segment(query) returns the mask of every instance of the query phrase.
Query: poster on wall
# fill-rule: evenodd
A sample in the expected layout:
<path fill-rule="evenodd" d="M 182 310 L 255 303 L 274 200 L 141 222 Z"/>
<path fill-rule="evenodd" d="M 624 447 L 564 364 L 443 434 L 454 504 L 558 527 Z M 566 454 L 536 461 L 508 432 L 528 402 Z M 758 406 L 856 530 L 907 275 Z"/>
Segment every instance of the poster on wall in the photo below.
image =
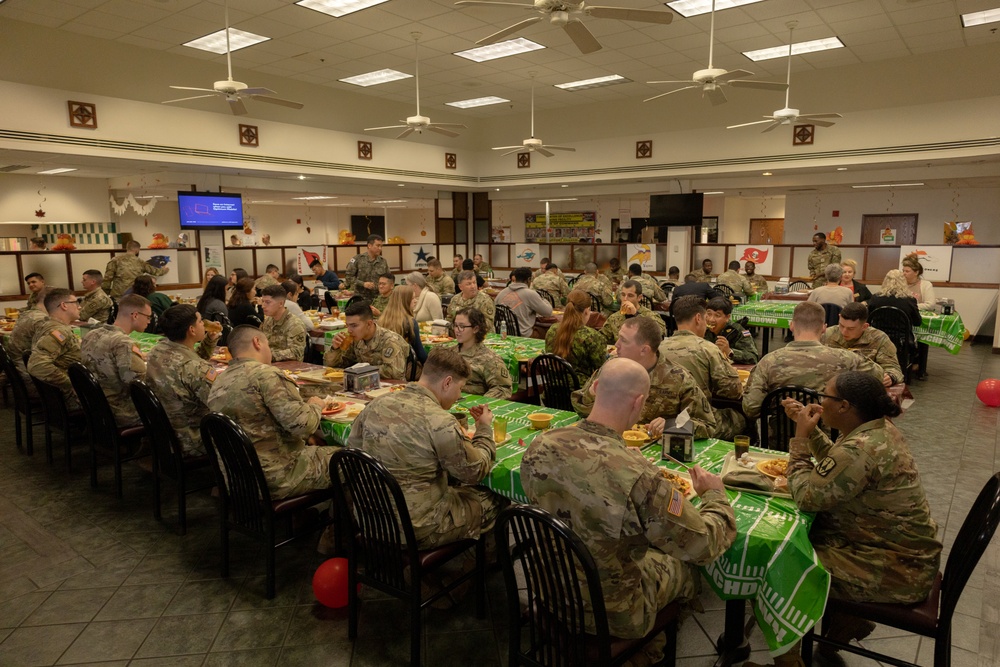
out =
<path fill-rule="evenodd" d="M 923 268 L 923 278 L 930 281 L 949 281 L 952 255 L 952 246 L 946 245 L 902 245 L 900 249 L 900 263 L 908 255 L 915 255 Z"/>
<path fill-rule="evenodd" d="M 895 245 L 897 238 L 897 230 L 892 228 L 887 227 L 880 232 L 880 245 Z"/>
<path fill-rule="evenodd" d="M 514 245 L 514 253 L 513 264 L 515 268 L 523 266 L 535 269 L 540 267 L 540 248 L 538 243 L 519 243 Z"/>
<path fill-rule="evenodd" d="M 547 222 L 545 213 L 525 213 L 525 240 L 531 242 L 578 243 L 583 239 L 591 243 L 595 236 L 596 222 L 596 211 L 587 212 L 568 212 L 552 213 Z"/>
<path fill-rule="evenodd" d="M 756 266 L 755 273 L 762 275 L 774 275 L 772 271 L 773 259 L 773 245 L 736 245 L 736 259 L 742 263 L 749 261 L 753 262 Z"/>
<path fill-rule="evenodd" d="M 656 246 L 653 244 L 627 244 L 627 261 L 624 263 L 626 268 L 634 263 L 639 263 L 643 271 L 651 271 L 655 270 L 656 262 Z"/>
<path fill-rule="evenodd" d="M 319 260 L 325 268 L 328 267 L 327 254 L 327 246 L 301 246 L 297 248 L 296 265 L 298 273 L 303 276 L 310 276 L 314 273 L 309 264 Z"/>
<path fill-rule="evenodd" d="M 427 269 L 427 258 L 434 255 L 434 245 L 429 243 L 427 244 L 410 244 L 402 248 L 403 269 L 408 270 Z"/>
<path fill-rule="evenodd" d="M 157 279 L 157 284 L 165 284 L 169 283 L 174 284 L 180 282 L 178 278 L 177 253 L 177 249 L 153 249 L 145 248 L 140 250 L 139 257 L 153 266 L 157 268 L 169 268 L 170 270 L 168 274 Z"/>
<path fill-rule="evenodd" d="M 492 241 L 496 243 L 508 243 L 512 241 L 512 229 L 510 225 L 496 225 L 492 227 Z"/>
<path fill-rule="evenodd" d="M 220 275 L 225 275 L 223 246 L 217 245 L 206 245 L 202 247 L 203 258 L 202 256 L 203 269 L 207 271 L 210 268 L 214 268 L 218 271 Z"/>

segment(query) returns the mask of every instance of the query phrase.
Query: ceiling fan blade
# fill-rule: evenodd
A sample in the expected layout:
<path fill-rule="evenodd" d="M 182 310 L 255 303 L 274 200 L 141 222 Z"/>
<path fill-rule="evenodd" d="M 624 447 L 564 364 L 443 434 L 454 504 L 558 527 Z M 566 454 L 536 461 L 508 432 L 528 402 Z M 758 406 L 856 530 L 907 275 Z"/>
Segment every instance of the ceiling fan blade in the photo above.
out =
<path fill-rule="evenodd" d="M 762 133 L 770 132 L 782 125 L 782 121 L 773 121 L 772 125 L 771 125 L 763 130 Z"/>
<path fill-rule="evenodd" d="M 425 127 L 429 130 L 446 136 L 452 137 L 456 137 L 461 134 L 452 130 L 443 128 L 436 124 L 430 124 Z"/>
<path fill-rule="evenodd" d="M 510 146 L 494 147 L 493 146 L 491 150 L 501 150 L 522 149 L 525 147 L 522 145 L 518 145 L 516 146 Z"/>
<path fill-rule="evenodd" d="M 510 6 L 522 9 L 534 10 L 534 6 L 521 3 L 504 2 L 485 0 L 459 0 L 454 4 L 457 6 Z"/>
<path fill-rule="evenodd" d="M 453 123 L 430 123 L 429 126 L 433 127 L 444 128 L 448 128 L 467 129 L 467 126 L 463 124 Z"/>
<path fill-rule="evenodd" d="M 276 94 L 275 91 L 262 87 L 255 87 L 253 88 L 247 88 L 240 91 L 239 90 L 240 94 L 253 96 L 256 95 L 268 95 L 273 96 Z"/>
<path fill-rule="evenodd" d="M 542 147 L 549 150 L 556 150 L 574 152 L 577 150 L 572 147 L 557 146 L 549 145 L 543 145 Z"/>
<path fill-rule="evenodd" d="M 513 149 L 501 154 L 500 157 L 504 157 L 512 154 L 524 152 L 532 152 L 523 146 L 519 146 L 517 147 L 512 147 Z"/>
<path fill-rule="evenodd" d="M 406 137 L 413 133 L 416 129 L 412 127 L 409 127 L 401 133 L 394 138 L 399 139 L 401 139 Z"/>
<path fill-rule="evenodd" d="M 251 95 L 251 98 L 255 100 L 283 106 L 295 109 L 301 109 L 305 106 L 301 103 L 284 99 L 266 95 Z"/>
<path fill-rule="evenodd" d="M 834 125 L 836 121 L 820 120 L 814 119 L 807 117 L 801 117 L 797 120 L 802 121 L 807 121 L 812 124 L 822 127 L 830 127 Z"/>
<path fill-rule="evenodd" d="M 664 24 L 670 24 L 673 19 L 673 13 L 664 11 L 631 9 L 619 7 L 597 6 L 586 6 L 585 13 L 596 18 L 608 18 L 631 21 Z"/>
<path fill-rule="evenodd" d="M 694 84 L 699 82 L 691 80 L 659 80 L 655 81 L 647 81 L 646 84 Z M 700 83 L 697 85 L 701 85 Z"/>
<path fill-rule="evenodd" d="M 806 114 L 801 114 L 797 117 L 800 119 L 806 118 L 810 119 L 833 118 L 842 118 L 843 116 L 838 113 L 810 113 Z"/>
<path fill-rule="evenodd" d="M 217 97 L 213 94 L 207 94 L 205 95 L 201 95 L 170 100 L 162 102 L 164 104 L 168 104 L 204 98 Z"/>
<path fill-rule="evenodd" d="M 665 96 L 685 90 L 690 89 L 701 88 L 701 85 L 690 85 L 692 86 L 687 86 L 656 95 L 650 98 L 645 99 L 644 102 L 648 102 Z"/>
<path fill-rule="evenodd" d="M 405 123 L 401 125 L 385 126 L 368 128 L 364 128 L 364 131 L 368 132 L 369 131 L 374 131 L 390 129 L 397 129 L 409 127 Z"/>
<path fill-rule="evenodd" d="M 600 50 L 602 46 L 586 26 L 581 22 L 577 20 L 573 20 L 566 23 L 563 27 L 563 29 L 583 54 L 588 54 Z"/>
<path fill-rule="evenodd" d="M 230 109 L 233 115 L 247 115 L 248 111 L 242 100 L 238 97 L 233 96 L 229 98 L 227 95 L 227 101 L 229 104 Z"/>
<path fill-rule="evenodd" d="M 720 83 L 752 77 L 754 73 L 744 70 L 732 70 L 715 77 L 715 81 Z"/>
<path fill-rule="evenodd" d="M 727 101 L 726 95 L 720 86 L 716 85 L 712 87 L 703 88 L 703 96 L 707 96 L 713 106 L 717 106 L 726 103 Z"/>
<path fill-rule="evenodd" d="M 488 45 L 493 44 L 512 34 L 517 32 L 527 26 L 542 20 L 542 17 L 533 17 L 517 23 L 477 41 L 476 45 Z"/>
<path fill-rule="evenodd" d="M 728 126 L 727 125 L 727 129 L 732 129 L 750 126 L 757 125 L 765 123 L 770 123 L 777 122 L 773 118 L 769 116 L 766 120 L 757 121 Z"/>
<path fill-rule="evenodd" d="M 532 152 L 536 152 L 546 157 L 553 157 L 555 154 L 547 150 L 543 147 L 535 147 Z"/>
<path fill-rule="evenodd" d="M 172 85 L 168 87 L 173 89 L 184 90 L 200 91 L 205 92 L 214 93 L 218 92 L 213 89 L 209 89 L 205 88 L 196 87 L 176 86 Z"/>
<path fill-rule="evenodd" d="M 735 80 L 727 82 L 729 86 L 736 87 L 750 88 L 768 90 L 786 90 L 789 84 L 782 82 L 777 82 L 750 80 Z"/>

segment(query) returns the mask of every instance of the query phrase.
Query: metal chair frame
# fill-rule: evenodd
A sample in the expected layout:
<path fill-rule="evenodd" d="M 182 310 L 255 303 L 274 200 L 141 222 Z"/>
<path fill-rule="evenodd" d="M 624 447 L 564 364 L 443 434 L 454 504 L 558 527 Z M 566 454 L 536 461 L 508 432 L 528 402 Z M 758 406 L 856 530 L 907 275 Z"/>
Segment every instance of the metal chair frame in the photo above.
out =
<path fill-rule="evenodd" d="M 501 322 L 506 323 L 508 335 L 520 337 L 522 334 L 518 321 L 514 313 L 508 306 L 501 304 L 496 304 L 495 311 L 495 318 L 494 323 L 495 333 L 501 334 L 500 326 Z"/>
<path fill-rule="evenodd" d="M 554 307 L 556 306 L 554 297 L 550 293 L 545 290 L 537 290 L 536 288 L 535 292 L 544 299 L 551 305 Z"/>
<path fill-rule="evenodd" d="M 572 392 L 580 389 L 579 380 L 571 364 L 563 358 L 554 354 L 543 354 L 532 360 L 529 367 L 529 375 L 534 394 L 540 405 L 551 408 L 569 411 L 574 411 L 570 397 Z"/>
<path fill-rule="evenodd" d="M 6 375 L 14 397 L 15 437 L 16 447 L 30 456 L 34 454 L 33 441 L 33 428 L 37 425 L 45 425 L 45 411 L 44 406 L 38 398 L 33 398 L 29 392 L 28 387 L 9 354 L 3 341 L 0 336 L 0 365 Z M 22 437 L 22 414 L 25 422 L 24 428 L 25 432 Z"/>
<path fill-rule="evenodd" d="M 819 403 L 820 399 L 817 392 L 805 387 L 793 385 L 786 385 L 770 391 L 766 396 L 762 404 L 760 415 L 760 447 L 773 450 L 785 452 L 789 451 L 789 442 L 795 432 L 795 423 L 786 416 L 781 401 L 787 398 L 792 398 L 805 405 L 812 403 Z"/>
<path fill-rule="evenodd" d="M 910 379 L 910 368 L 913 361 L 911 356 L 916 345 L 915 338 L 909 317 L 900 309 L 893 306 L 883 306 L 873 310 L 869 313 L 868 322 L 872 327 L 884 332 L 896 346 L 897 358 L 904 375 L 904 383 L 908 383 Z"/>
<path fill-rule="evenodd" d="M 795 280 L 790 283 L 788 289 L 789 292 L 799 291 L 801 289 L 805 289 L 807 290 L 812 289 L 812 285 L 806 281 L 800 280 Z"/>
<path fill-rule="evenodd" d="M 67 470 L 72 471 L 72 446 L 74 439 L 73 434 L 87 437 L 86 429 L 81 430 L 75 427 L 86 423 L 82 411 L 70 411 L 67 405 L 61 388 L 31 376 L 33 382 L 40 397 L 40 401 L 44 411 L 45 442 L 46 458 L 49 465 L 54 462 L 52 435 L 53 430 L 60 431 L 63 435 Z M 30 352 L 24 353 L 24 363 L 27 368 Z"/>

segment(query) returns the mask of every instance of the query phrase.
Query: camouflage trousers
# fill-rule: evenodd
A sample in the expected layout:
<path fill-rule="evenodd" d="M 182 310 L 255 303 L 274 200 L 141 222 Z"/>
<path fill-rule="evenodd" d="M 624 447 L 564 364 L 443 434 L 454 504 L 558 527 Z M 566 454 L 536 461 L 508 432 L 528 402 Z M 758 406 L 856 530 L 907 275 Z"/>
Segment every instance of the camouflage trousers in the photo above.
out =
<path fill-rule="evenodd" d="M 863 554 L 857 553 L 849 547 L 815 544 L 815 550 L 821 563 L 831 576 L 830 597 L 863 602 L 912 604 L 924 601 L 931 590 L 937 569 L 918 566 L 907 567 L 894 563 L 890 566 L 880 566 L 865 559 Z"/>
<path fill-rule="evenodd" d="M 455 542 L 463 539 L 476 538 L 492 529 L 499 513 L 510 501 L 484 487 L 478 486 L 451 487 L 450 492 L 457 494 L 461 503 L 465 505 L 466 511 L 460 513 L 468 519 L 461 525 L 456 525 L 453 514 L 447 514 L 439 524 L 432 527 L 430 531 L 415 530 L 419 548 L 428 549 Z"/>
<path fill-rule="evenodd" d="M 329 472 L 329 463 L 332 456 L 339 448 L 330 446 L 306 446 L 296 454 L 293 462 L 286 464 L 281 471 L 275 471 L 262 460 L 262 464 L 272 497 L 276 499 L 292 497 L 310 492 L 329 488 L 331 484 Z"/>
<path fill-rule="evenodd" d="M 731 408 L 725 408 L 723 409 L 715 408 L 714 412 L 716 419 L 717 425 L 712 437 L 722 440 L 731 441 L 737 435 L 741 434 L 746 427 L 746 418 L 738 411 Z"/>

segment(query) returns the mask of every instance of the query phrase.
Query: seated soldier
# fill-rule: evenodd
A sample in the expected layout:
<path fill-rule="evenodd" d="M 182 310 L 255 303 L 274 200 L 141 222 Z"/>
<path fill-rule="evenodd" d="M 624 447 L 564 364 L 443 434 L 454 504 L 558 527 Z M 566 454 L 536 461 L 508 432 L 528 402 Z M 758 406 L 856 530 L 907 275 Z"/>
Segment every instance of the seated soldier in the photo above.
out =
<path fill-rule="evenodd" d="M 480 311 L 473 308 L 465 308 L 455 315 L 454 327 L 458 350 L 470 367 L 470 373 L 465 386 L 465 393 L 481 395 L 490 398 L 510 399 L 512 392 L 512 379 L 505 363 L 497 353 L 482 344 L 486 334 L 485 319 Z"/>
<path fill-rule="evenodd" d="M 455 292 L 455 284 L 450 275 L 445 274 L 441 262 L 436 259 L 428 259 L 427 264 L 428 273 L 426 279 L 427 285 L 436 293 L 440 296 L 452 296 Z"/>
<path fill-rule="evenodd" d="M 39 327 L 48 320 L 44 299 L 52 288 L 44 287 L 39 292 L 35 307 L 21 311 L 13 329 L 4 342 L 7 352 L 25 384 L 28 394 L 33 398 L 38 398 L 37 390 L 27 371 L 23 358 L 24 353 L 30 350 L 34 335 Z"/>
<path fill-rule="evenodd" d="M 569 292 L 569 288 L 567 283 L 563 278 L 557 265 L 553 263 L 549 263 L 547 269 L 532 281 L 532 288 L 537 291 L 546 293 L 551 296 L 555 305 L 558 306 L 564 303 L 564 299 Z"/>
<path fill-rule="evenodd" d="M 868 322 L 868 308 L 863 303 L 853 302 L 844 307 L 840 313 L 839 326 L 835 328 L 828 328 L 822 338 L 823 344 L 832 347 L 850 350 L 879 365 L 884 370 L 883 383 L 886 387 L 902 382 L 904 375 L 898 361 L 896 347 L 885 333 L 871 327 Z"/>
<path fill-rule="evenodd" d="M 460 292 L 453 297 L 449 304 L 447 315 L 448 322 L 454 322 L 455 315 L 460 310 L 469 307 L 479 310 L 485 316 L 488 332 L 494 332 L 495 306 L 494 300 L 487 294 L 481 291 L 477 282 L 477 275 L 471 269 L 460 272 L 457 285 Z M 468 262 L 472 260 L 464 260 Z"/>
<path fill-rule="evenodd" d="M 755 290 L 746 277 L 739 274 L 740 266 L 739 262 L 734 260 L 728 263 L 728 269 L 717 277 L 716 283 L 729 287 L 737 298 L 743 298 L 752 296 L 755 292 Z"/>
<path fill-rule="evenodd" d="M 273 361 L 303 361 L 308 339 L 308 334 L 303 322 L 292 314 L 285 306 L 288 293 L 280 283 L 264 288 L 261 300 L 261 305 L 265 318 L 259 330 L 267 336 Z"/>
<path fill-rule="evenodd" d="M 619 331 L 623 323 L 637 316 L 651 319 L 658 324 L 664 336 L 666 335 L 666 325 L 663 319 L 648 308 L 640 305 L 640 298 L 643 293 L 641 284 L 633 280 L 626 280 L 622 285 L 620 292 L 621 304 L 619 311 L 611 314 L 600 331 L 608 344 L 614 344 L 617 339 Z"/>
<path fill-rule="evenodd" d="M 79 301 L 69 289 L 56 288 L 49 291 L 43 302 L 49 317 L 37 327 L 32 341 L 30 358 L 27 364 L 27 371 L 33 377 L 61 389 L 68 410 L 80 410 L 80 404 L 71 383 L 67 372 L 70 365 L 82 361 L 80 350 L 80 340 L 74 333 L 70 325 L 78 319 L 79 311 Z"/>
<path fill-rule="evenodd" d="M 650 298 L 654 303 L 662 303 L 667 300 L 666 295 L 653 278 L 647 274 L 644 274 L 641 265 L 637 263 L 633 263 L 628 267 L 629 279 L 639 283 L 643 287 L 639 294 L 644 294 Z"/>
<path fill-rule="evenodd" d="M 609 279 L 598 273 L 596 263 L 588 262 L 585 266 L 584 273 L 579 277 L 574 285 L 573 289 L 578 289 L 588 293 L 596 300 L 600 310 L 607 314 L 611 313 L 615 301 L 613 288 Z"/>
<path fill-rule="evenodd" d="M 102 290 L 103 274 L 99 270 L 91 269 L 84 272 L 81 279 L 81 285 L 86 293 L 80 299 L 81 304 L 79 317 L 81 321 L 86 322 L 92 318 L 102 324 L 108 322 L 113 305 L 111 298 Z"/>
<path fill-rule="evenodd" d="M 737 322 L 731 321 L 731 315 L 733 308 L 732 302 L 727 297 L 714 297 L 708 301 L 706 308 L 707 329 L 705 333 L 705 339 L 716 344 L 725 356 L 735 364 L 756 364 L 760 358 L 752 334 Z"/>
<path fill-rule="evenodd" d="M 266 288 L 279 283 L 280 270 L 275 264 L 268 264 L 264 274 L 255 280 L 255 290 L 262 291 Z"/>
<path fill-rule="evenodd" d="M 353 304 L 344 311 L 347 326 L 346 331 L 342 331 L 335 336 L 329 349 L 324 356 L 324 365 L 332 367 L 345 368 L 361 362 L 379 367 L 380 378 L 400 380 L 404 378 L 406 362 L 408 355 L 409 345 L 401 335 L 378 326 L 374 320 L 370 305 L 367 301 L 360 301 Z"/>
<path fill-rule="evenodd" d="M 395 275 L 388 273 L 379 276 L 377 282 L 378 295 L 371 302 L 373 314 L 376 318 L 380 316 L 381 312 L 384 311 L 395 285 Z"/>

